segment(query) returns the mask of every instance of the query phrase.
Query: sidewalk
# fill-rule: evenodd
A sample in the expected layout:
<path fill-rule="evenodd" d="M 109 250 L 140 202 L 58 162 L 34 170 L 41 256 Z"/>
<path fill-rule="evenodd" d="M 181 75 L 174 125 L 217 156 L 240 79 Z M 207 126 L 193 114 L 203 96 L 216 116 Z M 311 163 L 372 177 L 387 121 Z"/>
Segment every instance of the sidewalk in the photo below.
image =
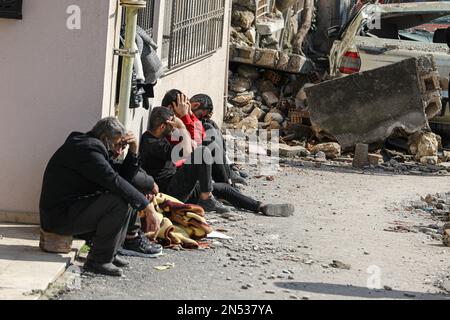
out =
<path fill-rule="evenodd" d="M 65 270 L 83 244 L 83 241 L 74 241 L 72 253 L 65 255 L 45 253 L 39 249 L 39 226 L 32 225 L 0 224 L 0 300 L 32 300 L 39 299 L 43 290 L 46 290 L 49 284 L 56 280 Z"/>

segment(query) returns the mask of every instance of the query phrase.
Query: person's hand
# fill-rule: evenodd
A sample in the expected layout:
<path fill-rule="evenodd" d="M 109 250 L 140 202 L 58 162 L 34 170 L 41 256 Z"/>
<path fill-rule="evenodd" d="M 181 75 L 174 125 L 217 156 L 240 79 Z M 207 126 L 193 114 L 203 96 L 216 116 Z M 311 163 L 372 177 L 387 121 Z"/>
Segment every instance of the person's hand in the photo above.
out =
<path fill-rule="evenodd" d="M 188 98 L 184 95 L 181 94 L 177 95 L 177 103 L 173 103 L 173 107 L 174 111 L 177 116 L 177 117 L 181 118 L 189 114 L 189 106 L 190 104 Z"/>
<path fill-rule="evenodd" d="M 159 193 L 159 187 L 155 181 L 154 186 L 152 190 L 152 192 L 154 195 L 158 195 Z"/>
<path fill-rule="evenodd" d="M 155 240 L 159 232 L 160 228 L 161 221 L 152 203 L 151 202 L 144 210 L 145 217 L 147 226 L 147 231 L 148 233 L 152 233 L 154 238 L 151 240 Z"/>
<path fill-rule="evenodd" d="M 184 129 L 186 128 L 184 124 L 180 118 L 176 117 L 174 117 L 173 120 L 166 120 L 167 124 L 171 125 L 174 129 Z"/>
<path fill-rule="evenodd" d="M 137 154 L 138 150 L 137 139 L 134 133 L 130 131 L 129 131 L 123 139 L 123 142 L 129 145 L 129 151 L 135 154 Z"/>
<path fill-rule="evenodd" d="M 188 114 L 191 116 L 194 114 L 192 110 L 192 105 L 189 99 L 188 98 L 187 104 L 188 102 Z"/>

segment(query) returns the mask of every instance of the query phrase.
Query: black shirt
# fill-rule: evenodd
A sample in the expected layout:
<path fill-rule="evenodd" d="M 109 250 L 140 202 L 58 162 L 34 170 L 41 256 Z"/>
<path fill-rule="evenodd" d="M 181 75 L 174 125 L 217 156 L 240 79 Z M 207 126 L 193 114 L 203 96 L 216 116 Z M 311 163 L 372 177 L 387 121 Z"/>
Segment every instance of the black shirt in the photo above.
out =
<path fill-rule="evenodd" d="M 129 152 L 120 168 L 116 167 L 102 142 L 89 134 L 74 132 L 68 137 L 66 141 L 56 152 L 52 157 L 47 166 L 44 175 L 40 203 L 41 222 L 50 227 L 63 219 L 66 212 L 76 201 L 87 197 L 91 197 L 108 191 L 121 197 L 129 203 L 135 209 L 142 210 L 150 203 L 130 182 L 139 170 L 139 158 Z"/>
<path fill-rule="evenodd" d="M 177 170 L 175 165 L 172 160 L 172 151 L 175 146 L 170 144 L 166 138 L 159 138 L 155 137 L 148 131 L 142 135 L 140 146 L 140 153 L 142 161 L 142 167 L 149 175 L 153 176 L 159 187 L 161 192 L 166 192 L 167 188 L 172 178 L 176 173 Z"/>

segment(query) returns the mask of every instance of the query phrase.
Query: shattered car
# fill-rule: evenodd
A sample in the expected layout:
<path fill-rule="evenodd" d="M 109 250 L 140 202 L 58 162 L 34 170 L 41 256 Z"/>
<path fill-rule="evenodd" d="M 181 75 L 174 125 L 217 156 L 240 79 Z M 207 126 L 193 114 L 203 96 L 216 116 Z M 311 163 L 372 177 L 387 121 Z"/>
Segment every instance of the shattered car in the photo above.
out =
<path fill-rule="evenodd" d="M 353 16 L 343 28 L 330 28 L 330 37 L 336 39 L 330 53 L 330 75 L 334 78 L 381 67 L 398 62 L 405 59 L 430 54 L 434 56 L 441 79 L 443 106 L 441 114 L 430 120 L 430 124 L 437 132 L 444 128 L 447 130 L 447 137 L 450 127 L 450 112 L 447 105 L 448 99 L 448 77 L 450 73 L 450 51 L 447 41 L 450 30 L 450 6 L 450 2 L 423 2 L 419 3 L 385 4 L 367 4 L 358 13 Z"/>

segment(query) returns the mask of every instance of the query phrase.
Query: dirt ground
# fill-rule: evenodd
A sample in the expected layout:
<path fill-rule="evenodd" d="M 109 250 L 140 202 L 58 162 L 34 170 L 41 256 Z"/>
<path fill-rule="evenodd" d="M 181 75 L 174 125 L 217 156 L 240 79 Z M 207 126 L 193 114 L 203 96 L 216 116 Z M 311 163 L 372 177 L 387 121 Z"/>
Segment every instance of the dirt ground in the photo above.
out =
<path fill-rule="evenodd" d="M 348 169 L 291 164 L 282 166 L 274 181 L 252 178 L 243 190 L 247 194 L 269 202 L 293 202 L 297 208 L 294 216 L 287 218 L 271 218 L 244 212 L 237 212 L 225 217 L 213 213 L 208 217 L 214 227 L 229 230 L 226 234 L 234 238 L 230 241 L 215 241 L 210 249 L 191 251 L 164 250 L 164 256 L 154 259 L 130 258 L 131 266 L 121 279 L 86 275 L 81 275 L 81 284 L 57 299 L 290 299 L 444 299 L 449 297 L 436 284 L 448 275 L 450 249 L 428 235 L 420 232 L 414 233 L 390 232 L 383 230 L 401 222 L 410 226 L 428 225 L 433 222 L 429 215 L 413 213 L 405 210 L 405 205 L 431 193 L 450 191 L 450 181 L 449 177 L 418 175 L 398 175 L 381 171 L 357 171 Z M 175 263 L 173 269 L 158 271 L 153 268 L 168 263 Z M 249 168 L 250 173 L 257 174 L 256 168 Z M 381 290 L 369 289 L 375 286 Z"/>

